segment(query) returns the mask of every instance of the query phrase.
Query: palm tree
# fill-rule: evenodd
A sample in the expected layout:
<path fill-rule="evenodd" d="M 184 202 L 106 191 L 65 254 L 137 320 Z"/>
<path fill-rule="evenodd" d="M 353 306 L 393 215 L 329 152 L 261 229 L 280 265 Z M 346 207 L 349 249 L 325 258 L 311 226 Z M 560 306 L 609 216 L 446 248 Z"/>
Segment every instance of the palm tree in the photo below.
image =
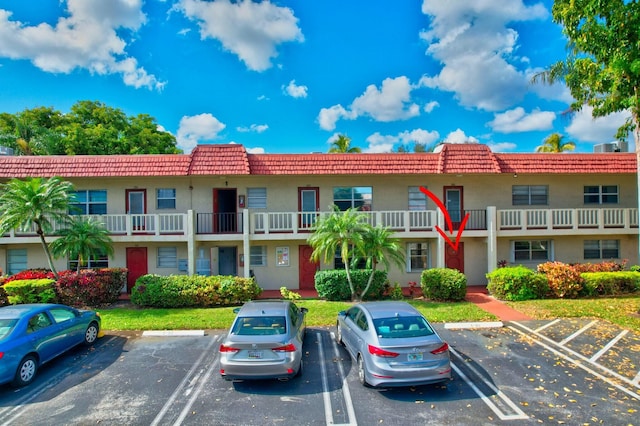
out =
<path fill-rule="evenodd" d="M 339 135 L 332 143 L 330 148 L 328 152 L 331 153 L 360 153 L 361 149 L 358 147 L 350 147 L 351 140 L 352 139 L 345 135 Z"/>
<path fill-rule="evenodd" d="M 350 208 L 343 212 L 339 210 L 338 206 L 333 206 L 333 211 L 327 216 L 320 217 L 316 223 L 314 232 L 308 239 L 308 243 L 313 249 L 311 256 L 311 261 L 317 261 L 322 257 L 326 263 L 331 262 L 334 258 L 336 251 L 340 250 L 340 255 L 343 262 L 352 296 L 352 300 L 356 300 L 356 292 L 351 278 L 350 269 L 350 262 L 354 257 L 355 254 L 361 254 L 364 241 L 363 236 L 366 222 L 363 219 L 367 217 L 354 208 Z"/>
<path fill-rule="evenodd" d="M 35 231 L 39 237 L 51 270 L 57 279 L 58 275 L 53 263 L 51 252 L 45 238 L 45 234 L 49 233 L 54 229 L 54 225 L 69 223 L 69 209 L 73 185 L 55 176 L 46 180 L 42 178 L 12 179 L 8 182 L 0 185 L 0 210 L 2 214 L 0 218 L 0 235 L 15 229 L 22 231 L 30 231 L 35 228 Z"/>
<path fill-rule="evenodd" d="M 364 235 L 363 251 L 367 260 L 367 267 L 372 270 L 369 279 L 365 288 L 360 295 L 361 300 L 369 289 L 373 281 L 377 266 L 381 261 L 387 271 L 390 269 L 390 260 L 394 262 L 401 270 L 404 266 L 405 262 L 405 258 L 401 243 L 398 239 L 392 238 L 393 232 L 387 228 L 380 226 L 375 227 L 369 226 Z"/>
<path fill-rule="evenodd" d="M 536 147 L 536 152 L 551 153 L 560 153 L 568 151 L 573 151 L 575 148 L 575 143 L 570 141 L 566 142 L 562 142 L 564 137 L 558 133 L 553 133 L 543 140 L 543 145 Z"/>
<path fill-rule="evenodd" d="M 52 254 L 56 257 L 60 257 L 68 255 L 69 259 L 73 259 L 77 260 L 77 271 L 87 264 L 89 259 L 95 259 L 104 254 L 112 256 L 114 252 L 112 245 L 113 241 L 109 235 L 109 232 L 102 223 L 91 218 L 86 218 L 75 216 L 69 227 L 62 230 L 61 237 L 52 242 L 50 246 Z"/>

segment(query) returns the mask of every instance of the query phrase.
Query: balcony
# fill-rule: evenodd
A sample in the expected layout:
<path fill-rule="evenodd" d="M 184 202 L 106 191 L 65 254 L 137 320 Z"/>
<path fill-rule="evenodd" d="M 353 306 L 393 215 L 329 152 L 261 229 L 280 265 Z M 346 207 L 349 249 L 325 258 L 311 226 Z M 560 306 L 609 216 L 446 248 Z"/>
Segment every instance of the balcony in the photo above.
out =
<path fill-rule="evenodd" d="M 503 231 L 514 230 L 524 231 L 529 230 L 563 230 L 618 229 L 625 229 L 638 228 L 638 208 L 580 208 L 578 209 L 542 209 L 498 210 L 498 229 Z"/>

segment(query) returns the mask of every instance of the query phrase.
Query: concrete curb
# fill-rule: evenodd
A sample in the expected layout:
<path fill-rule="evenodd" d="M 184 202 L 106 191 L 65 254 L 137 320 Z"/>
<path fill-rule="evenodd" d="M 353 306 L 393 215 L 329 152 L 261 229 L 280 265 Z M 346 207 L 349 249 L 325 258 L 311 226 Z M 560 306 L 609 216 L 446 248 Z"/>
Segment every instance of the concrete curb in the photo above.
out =
<path fill-rule="evenodd" d="M 164 337 L 189 336 L 204 336 L 204 330 L 149 330 L 143 332 L 142 335 L 144 337 L 150 337 L 154 336 L 155 337 L 159 336 Z"/>

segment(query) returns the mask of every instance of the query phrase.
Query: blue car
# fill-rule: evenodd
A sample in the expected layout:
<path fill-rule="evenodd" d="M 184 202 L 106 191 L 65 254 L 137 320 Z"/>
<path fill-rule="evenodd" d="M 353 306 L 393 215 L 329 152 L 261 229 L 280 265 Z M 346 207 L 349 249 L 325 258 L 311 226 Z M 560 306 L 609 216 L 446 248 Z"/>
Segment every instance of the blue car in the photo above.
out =
<path fill-rule="evenodd" d="M 101 318 L 97 312 L 88 310 L 81 310 L 58 304 L 23 304 L 0 307 L 0 384 L 11 383 L 17 387 L 25 386 L 33 381 L 40 366 L 76 346 L 81 344 L 92 345 L 101 335 Z"/>

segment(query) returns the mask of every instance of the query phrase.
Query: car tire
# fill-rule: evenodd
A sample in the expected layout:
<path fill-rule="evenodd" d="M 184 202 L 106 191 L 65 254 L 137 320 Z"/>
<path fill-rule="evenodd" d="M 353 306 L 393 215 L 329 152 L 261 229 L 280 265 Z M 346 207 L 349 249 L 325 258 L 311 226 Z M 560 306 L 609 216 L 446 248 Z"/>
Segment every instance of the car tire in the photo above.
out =
<path fill-rule="evenodd" d="M 369 385 L 366 380 L 366 371 L 363 358 L 362 355 L 359 354 L 357 358 L 357 371 L 358 379 L 361 384 L 362 385 L 366 387 L 370 386 Z"/>
<path fill-rule="evenodd" d="M 91 323 L 90 323 L 86 330 L 84 334 L 84 344 L 87 346 L 94 344 L 97 339 L 99 331 L 99 327 L 97 323 L 93 322 Z"/>
<path fill-rule="evenodd" d="M 342 338 L 342 331 L 341 327 L 339 323 L 337 323 L 336 326 L 336 340 L 339 345 L 343 345 L 344 344 Z"/>
<path fill-rule="evenodd" d="M 36 357 L 32 355 L 28 355 L 23 358 L 19 364 L 12 384 L 16 387 L 22 387 L 27 385 L 31 383 L 34 379 L 36 375 L 38 368 L 38 363 Z"/>

